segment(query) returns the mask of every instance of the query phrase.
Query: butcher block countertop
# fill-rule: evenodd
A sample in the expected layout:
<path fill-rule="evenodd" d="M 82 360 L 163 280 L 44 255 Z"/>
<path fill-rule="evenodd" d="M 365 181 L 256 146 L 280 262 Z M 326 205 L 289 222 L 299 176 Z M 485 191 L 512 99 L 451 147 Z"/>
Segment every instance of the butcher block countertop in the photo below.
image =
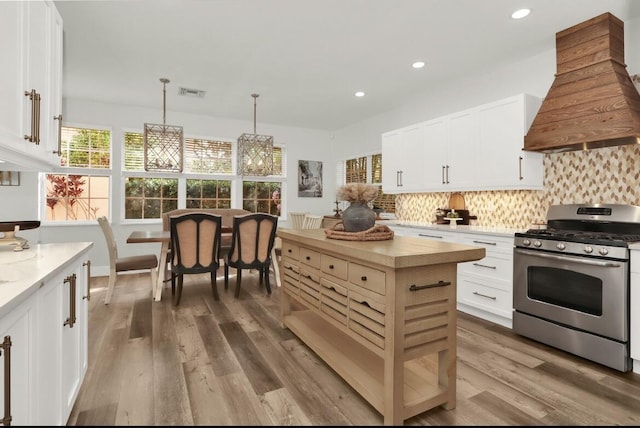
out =
<path fill-rule="evenodd" d="M 33 244 L 30 248 L 15 252 L 10 246 L 0 247 L 0 317 L 7 313 L 39 289 L 39 287 L 75 260 L 79 256 L 87 252 L 93 246 L 93 242 L 72 242 L 67 243 Z"/>
<path fill-rule="evenodd" d="M 402 268 L 447 263 L 456 263 L 482 259 L 485 255 L 485 248 L 454 243 L 422 239 L 395 235 L 393 239 L 381 241 L 352 241 L 326 238 L 325 229 L 294 229 L 278 228 L 277 235 L 302 245 L 312 243 L 316 247 L 353 258 L 391 268 Z"/>

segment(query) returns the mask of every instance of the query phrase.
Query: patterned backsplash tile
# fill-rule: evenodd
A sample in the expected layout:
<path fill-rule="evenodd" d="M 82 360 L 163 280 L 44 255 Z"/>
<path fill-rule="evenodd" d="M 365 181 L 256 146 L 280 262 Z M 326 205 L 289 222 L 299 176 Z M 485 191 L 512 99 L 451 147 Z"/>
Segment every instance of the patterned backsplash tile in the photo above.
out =
<path fill-rule="evenodd" d="M 532 227 L 533 223 L 545 221 L 548 206 L 556 204 L 581 203 L 608 203 L 640 205 L 640 144 L 552 154 L 546 154 L 544 158 L 544 189 L 539 191 L 520 190 L 516 191 L 489 191 L 463 192 L 466 206 L 470 214 L 479 217 L 471 223 L 482 226 L 509 227 L 526 229 Z M 432 193 L 400 194 L 396 198 L 396 215 L 398 219 L 428 223 L 435 222 L 435 211 L 439 208 L 447 208 L 450 192 Z"/>

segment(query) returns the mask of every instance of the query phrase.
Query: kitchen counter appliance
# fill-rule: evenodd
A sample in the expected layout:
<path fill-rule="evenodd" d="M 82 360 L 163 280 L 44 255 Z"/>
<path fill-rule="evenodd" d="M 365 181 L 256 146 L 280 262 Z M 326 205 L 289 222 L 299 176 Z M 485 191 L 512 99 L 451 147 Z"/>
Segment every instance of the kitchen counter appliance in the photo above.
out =
<path fill-rule="evenodd" d="M 547 229 L 531 229 L 515 235 L 514 252 L 513 329 L 516 333 L 621 371 L 631 371 L 631 360 L 629 356 L 629 304 L 630 282 L 629 271 L 630 257 L 629 244 L 640 241 L 640 207 L 620 204 L 568 204 L 551 206 L 547 213 Z"/>

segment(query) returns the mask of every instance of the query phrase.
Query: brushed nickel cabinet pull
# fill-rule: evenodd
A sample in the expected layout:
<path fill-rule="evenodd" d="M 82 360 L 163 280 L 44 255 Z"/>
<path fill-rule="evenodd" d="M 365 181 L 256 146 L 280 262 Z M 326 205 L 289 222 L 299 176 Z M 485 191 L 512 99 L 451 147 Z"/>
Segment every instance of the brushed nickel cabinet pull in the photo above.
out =
<path fill-rule="evenodd" d="M 83 263 L 83 266 L 87 266 L 87 280 L 86 295 L 82 297 L 83 301 L 85 299 L 90 302 L 91 295 L 90 291 L 90 287 L 91 275 L 90 276 L 91 268 L 91 260 L 87 260 L 87 261 Z"/>
<path fill-rule="evenodd" d="M 41 97 L 34 88 L 30 91 L 25 91 L 24 95 L 29 97 L 32 102 L 31 109 L 31 135 L 24 135 L 24 139 L 39 145 L 40 139 L 39 133 L 40 115 L 40 103 Z"/>
<path fill-rule="evenodd" d="M 443 165 L 442 168 L 442 184 L 445 184 L 446 183 L 445 178 L 445 165 Z"/>
<path fill-rule="evenodd" d="M 69 286 L 70 294 L 69 296 L 70 300 L 70 316 L 63 324 L 63 326 L 69 325 L 72 329 L 76 321 L 76 305 L 75 301 L 76 287 L 76 275 L 75 273 L 65 278 L 64 283 L 70 283 L 70 288 Z"/>
<path fill-rule="evenodd" d="M 482 297 L 487 298 L 492 300 L 496 300 L 496 298 L 495 296 L 491 296 L 480 293 L 474 291 L 473 294 Z"/>
<path fill-rule="evenodd" d="M 473 263 L 474 266 L 483 267 L 483 268 L 496 269 L 496 266 L 485 265 L 483 264 L 477 263 Z"/>
<path fill-rule="evenodd" d="M 435 238 L 439 239 L 443 239 L 443 236 L 432 235 L 419 233 L 418 236 L 422 237 Z"/>
<path fill-rule="evenodd" d="M 62 114 L 57 115 L 59 116 L 54 116 L 53 119 L 58 121 L 57 145 L 57 149 L 52 152 L 53 154 L 57 154 L 58 156 L 62 155 L 61 146 L 61 138 L 62 118 L 63 118 Z"/>
<path fill-rule="evenodd" d="M 399 187 L 400 187 L 400 171 L 398 171 L 400 170 L 396 171 L 396 186 Z"/>
<path fill-rule="evenodd" d="M 521 156 L 519 156 L 519 179 L 522 180 L 523 180 L 522 169 L 522 165 L 523 157 Z"/>
<path fill-rule="evenodd" d="M 451 281 L 445 281 L 439 280 L 437 283 L 429 284 L 418 286 L 414 284 L 409 287 L 410 292 L 411 291 L 416 291 L 424 289 L 440 287 L 451 285 Z"/>
<path fill-rule="evenodd" d="M 5 336 L 1 348 L 0 354 L 4 353 L 4 415 L 1 423 L 6 426 L 10 426 L 12 421 L 11 410 L 11 348 L 12 344 L 10 336 Z"/>
<path fill-rule="evenodd" d="M 446 184 L 449 184 L 449 165 L 446 165 Z"/>

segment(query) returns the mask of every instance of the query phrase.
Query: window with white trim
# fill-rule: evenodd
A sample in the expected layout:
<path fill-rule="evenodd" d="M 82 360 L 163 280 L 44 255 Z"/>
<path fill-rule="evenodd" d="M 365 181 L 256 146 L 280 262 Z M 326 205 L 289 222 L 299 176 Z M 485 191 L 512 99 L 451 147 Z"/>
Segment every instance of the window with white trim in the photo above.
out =
<path fill-rule="evenodd" d="M 60 167 L 65 172 L 45 172 L 40 175 L 45 200 L 41 204 L 44 221 L 49 223 L 60 222 L 71 222 L 95 220 L 99 216 L 109 214 L 110 202 L 111 134 L 110 130 L 62 126 L 61 131 L 61 144 Z"/>
<path fill-rule="evenodd" d="M 395 195 L 382 193 L 382 155 L 378 153 L 370 155 L 361 156 L 341 161 L 337 164 L 338 178 L 338 185 L 355 182 L 377 184 L 379 185 L 379 192 L 377 197 L 373 202 L 373 207 L 381 208 L 386 212 L 392 213 L 395 212 Z"/>

